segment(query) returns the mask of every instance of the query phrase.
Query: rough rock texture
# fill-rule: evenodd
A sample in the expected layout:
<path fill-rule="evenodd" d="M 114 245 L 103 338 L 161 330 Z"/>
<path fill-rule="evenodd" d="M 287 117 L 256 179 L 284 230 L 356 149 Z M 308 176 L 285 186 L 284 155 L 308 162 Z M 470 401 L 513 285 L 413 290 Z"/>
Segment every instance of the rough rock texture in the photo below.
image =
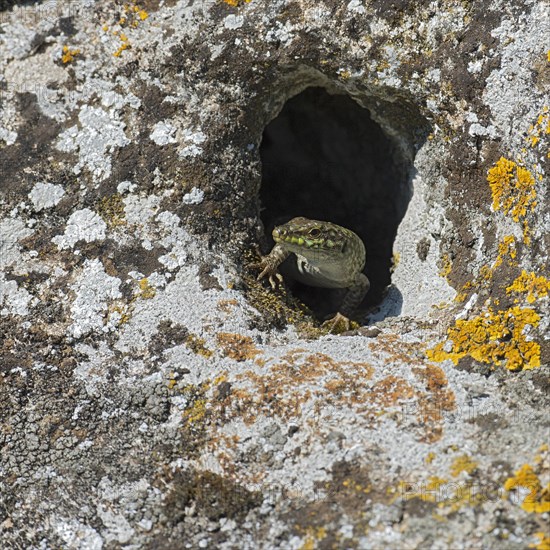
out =
<path fill-rule="evenodd" d="M 505 548 L 548 547 L 550 503 L 548 438 L 549 341 L 550 7 L 546 1 L 411 2 L 370 0 L 146 0 L 142 3 L 78 0 L 66 2 L 0 2 L 0 265 L 0 536 L 3 548 Z M 340 299 L 329 292 L 293 287 L 275 292 L 256 282 L 251 267 L 258 244 L 266 252 L 271 225 L 298 213 L 354 228 L 366 241 L 372 290 L 360 313 L 361 327 L 345 335 L 322 335 L 317 321 Z"/>

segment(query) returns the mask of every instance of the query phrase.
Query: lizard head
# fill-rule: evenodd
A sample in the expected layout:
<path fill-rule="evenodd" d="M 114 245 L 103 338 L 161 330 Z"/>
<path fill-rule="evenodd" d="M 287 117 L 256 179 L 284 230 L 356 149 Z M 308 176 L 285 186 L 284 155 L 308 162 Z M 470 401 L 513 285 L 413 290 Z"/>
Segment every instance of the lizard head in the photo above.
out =
<path fill-rule="evenodd" d="M 284 224 L 274 228 L 272 234 L 274 241 L 281 244 L 289 251 L 308 257 L 335 257 L 346 253 L 346 249 L 349 242 L 350 231 L 333 223 L 309 219 L 302 217 L 297 217 Z"/>

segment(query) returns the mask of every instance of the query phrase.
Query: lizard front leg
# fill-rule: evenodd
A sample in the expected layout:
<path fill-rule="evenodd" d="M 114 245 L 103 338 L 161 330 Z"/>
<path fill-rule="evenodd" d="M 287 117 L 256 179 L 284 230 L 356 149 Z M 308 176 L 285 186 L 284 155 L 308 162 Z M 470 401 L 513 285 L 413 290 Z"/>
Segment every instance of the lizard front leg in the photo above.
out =
<path fill-rule="evenodd" d="M 273 248 L 267 256 L 262 256 L 260 261 L 252 266 L 263 270 L 258 275 L 257 280 L 260 280 L 267 276 L 272 288 L 275 289 L 280 282 L 284 281 L 281 275 L 277 270 L 279 265 L 289 256 L 290 252 L 284 249 L 282 245 L 278 243 Z"/>
<path fill-rule="evenodd" d="M 338 311 L 333 318 L 326 321 L 322 324 L 323 328 L 328 329 L 328 331 L 337 333 L 349 330 L 350 326 L 350 316 L 361 302 L 367 293 L 370 287 L 370 282 L 364 273 L 358 273 L 353 284 L 349 287 L 348 291 Z"/>

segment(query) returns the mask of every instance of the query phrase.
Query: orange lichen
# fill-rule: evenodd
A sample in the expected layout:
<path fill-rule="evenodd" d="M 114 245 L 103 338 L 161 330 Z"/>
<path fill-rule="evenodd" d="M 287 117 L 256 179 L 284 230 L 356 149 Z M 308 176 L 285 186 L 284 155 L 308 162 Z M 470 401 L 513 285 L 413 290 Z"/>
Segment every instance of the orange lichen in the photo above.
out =
<path fill-rule="evenodd" d="M 62 50 L 63 54 L 61 59 L 64 64 L 72 62 L 76 56 L 77 56 L 81 53 L 79 49 L 70 49 L 69 46 L 65 45 Z"/>
<path fill-rule="evenodd" d="M 227 314 L 229 314 L 233 312 L 234 308 L 238 307 L 239 303 L 236 299 L 221 299 L 223 300 L 219 300 L 217 304 L 217 308 L 221 311 Z"/>
<path fill-rule="evenodd" d="M 536 199 L 535 180 L 530 171 L 515 162 L 502 157 L 496 163 L 488 172 L 487 180 L 491 188 L 493 199 L 492 207 L 496 210 L 501 210 L 507 215 L 511 215 L 512 219 L 517 222 L 526 215 L 528 210 L 533 210 L 536 205 Z"/>
<path fill-rule="evenodd" d="M 117 22 L 120 30 L 115 30 L 112 34 L 118 38 L 122 43 L 112 55 L 119 58 L 124 50 L 131 48 L 128 37 L 124 32 L 123 29 L 128 27 L 132 28 L 136 28 L 140 22 L 148 18 L 149 14 L 144 10 L 138 6 L 136 2 L 132 2 L 123 6 L 124 13 Z M 104 24 L 102 28 L 104 31 L 108 31 L 108 26 Z"/>
<path fill-rule="evenodd" d="M 429 442 L 434 442 L 441 438 L 443 434 L 443 413 L 453 411 L 456 405 L 455 395 L 453 391 L 448 388 L 448 380 L 443 370 L 439 367 L 435 365 L 427 365 L 423 368 L 415 367 L 411 370 L 426 384 L 426 388 L 429 392 L 428 395 L 417 392 L 418 406 L 419 417 L 426 427 L 426 432 L 422 440 Z"/>
<path fill-rule="evenodd" d="M 527 294 L 526 299 L 528 303 L 532 304 L 538 299 L 547 296 L 550 292 L 550 280 L 549 280 L 543 276 L 538 276 L 533 272 L 528 272 L 524 269 L 519 277 L 517 277 L 511 285 L 506 288 L 507 295 L 513 292 L 518 293 Z"/>
<path fill-rule="evenodd" d="M 516 471 L 513 477 L 507 479 L 504 485 L 505 490 L 509 492 L 516 491 L 520 488 L 528 489 L 529 493 L 524 498 L 521 506 L 525 511 L 535 513 L 545 513 L 550 512 L 550 484 L 543 488 L 539 477 L 529 464 L 524 464 L 520 469 Z"/>
<path fill-rule="evenodd" d="M 528 340 L 524 332 L 527 326 L 537 327 L 541 316 L 533 309 L 516 306 L 506 310 L 494 311 L 489 307 L 487 312 L 467 320 L 458 319 L 453 326 L 449 328 L 447 332 L 451 347 L 450 352 L 444 349 L 445 343 L 436 344 L 433 348 L 427 350 L 427 357 L 434 361 L 442 361 L 449 358 L 456 364 L 464 357 L 469 356 L 480 362 L 498 365 L 504 364 L 509 370 L 530 369 L 540 366 L 540 345 L 536 342 Z"/>
<path fill-rule="evenodd" d="M 217 333 L 217 341 L 221 348 L 225 356 L 229 357 L 237 361 L 243 361 L 247 359 L 252 359 L 262 352 L 256 348 L 251 337 L 230 333 Z"/>

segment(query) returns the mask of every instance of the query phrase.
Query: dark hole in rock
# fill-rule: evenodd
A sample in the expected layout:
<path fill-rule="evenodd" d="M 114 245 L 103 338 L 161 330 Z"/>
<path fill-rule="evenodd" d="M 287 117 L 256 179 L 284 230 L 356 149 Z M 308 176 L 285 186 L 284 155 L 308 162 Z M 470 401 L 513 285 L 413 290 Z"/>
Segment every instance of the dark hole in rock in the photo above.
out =
<path fill-rule="evenodd" d="M 391 281 L 392 249 L 398 226 L 404 215 L 411 196 L 411 162 L 406 160 L 400 148 L 371 117 L 370 112 L 345 95 L 331 95 L 322 88 L 309 88 L 287 101 L 279 115 L 267 125 L 264 131 L 260 152 L 262 162 L 261 217 L 272 246 L 271 233 L 273 227 L 298 216 L 333 222 L 353 230 L 362 238 L 367 250 L 366 273 L 371 282 L 371 288 L 359 310 L 359 314 L 382 302 L 385 290 Z M 337 310 L 346 291 L 314 288 L 296 283 L 290 285 L 293 294 L 310 307 L 315 315 L 321 319 Z"/>

